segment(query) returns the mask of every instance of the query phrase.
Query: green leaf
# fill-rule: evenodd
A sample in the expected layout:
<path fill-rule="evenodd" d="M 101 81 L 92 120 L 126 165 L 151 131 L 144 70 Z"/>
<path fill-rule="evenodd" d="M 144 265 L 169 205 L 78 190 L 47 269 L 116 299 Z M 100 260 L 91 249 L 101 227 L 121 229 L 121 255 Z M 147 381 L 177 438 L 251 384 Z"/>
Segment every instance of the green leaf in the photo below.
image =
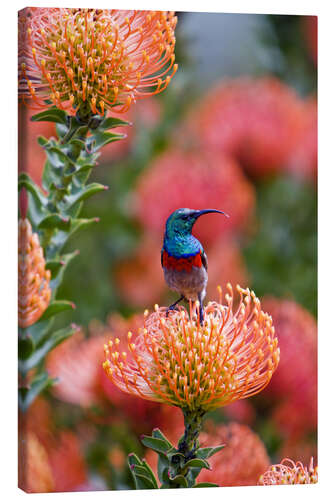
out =
<path fill-rule="evenodd" d="M 49 331 L 51 327 L 53 322 L 53 318 L 43 321 L 40 319 L 32 325 L 28 327 L 23 329 L 19 327 L 19 336 L 31 336 L 32 339 L 35 346 L 38 346 L 41 341 L 45 338 Z"/>
<path fill-rule="evenodd" d="M 38 227 L 40 229 L 58 229 L 66 231 L 70 231 L 69 230 L 71 226 L 71 222 L 70 218 L 63 217 L 58 214 L 50 214 L 45 217 L 39 222 Z"/>
<path fill-rule="evenodd" d="M 145 467 L 143 462 L 132 452 L 128 457 L 128 461 L 129 467 L 135 482 L 136 489 L 156 489 L 157 487 L 156 479 L 152 480 L 149 476 L 149 471 Z"/>
<path fill-rule="evenodd" d="M 108 117 L 99 125 L 98 130 L 100 131 L 104 131 L 113 128 L 122 126 L 126 126 L 130 125 L 130 122 L 125 121 L 118 118 L 112 117 Z"/>
<path fill-rule="evenodd" d="M 197 457 L 201 459 L 205 459 L 210 457 L 212 456 L 223 449 L 226 446 L 224 445 L 219 445 L 221 446 L 214 447 L 200 448 L 196 453 Z"/>
<path fill-rule="evenodd" d="M 18 397 L 18 403 L 20 408 L 23 412 L 27 410 L 36 397 L 44 390 L 48 387 L 52 386 L 56 381 L 56 379 L 51 379 L 45 371 L 44 373 L 37 375 L 33 380 L 29 387 L 23 387 L 19 388 Z"/>
<path fill-rule="evenodd" d="M 152 449 L 158 453 L 160 453 L 167 454 L 170 450 L 170 444 L 169 444 L 165 441 L 163 439 L 151 437 L 149 436 L 143 436 L 141 439 L 142 443 L 147 447 Z"/>
<path fill-rule="evenodd" d="M 75 307 L 74 303 L 66 300 L 56 300 L 51 303 L 43 314 L 41 318 L 41 320 L 45 320 L 61 312 L 75 309 Z"/>
<path fill-rule="evenodd" d="M 66 111 L 61 110 L 56 107 L 54 107 L 47 109 L 47 110 L 32 116 L 30 121 L 38 122 L 43 121 L 60 123 L 66 125 L 67 123 L 67 116 L 65 112 Z"/>
<path fill-rule="evenodd" d="M 84 200 L 101 191 L 103 191 L 107 189 L 107 187 L 101 184 L 97 183 L 92 183 L 81 189 L 75 194 L 70 195 L 66 197 L 66 200 L 69 206 L 70 207 L 72 207 L 76 204 Z"/>
<path fill-rule="evenodd" d="M 180 486 L 181 487 L 186 488 L 188 487 L 188 483 L 186 479 L 183 475 L 178 475 L 173 478 L 169 478 L 170 483 L 172 484 L 176 484 Z"/>
<path fill-rule="evenodd" d="M 30 357 L 33 352 L 35 347 L 34 344 L 32 337 L 28 334 L 24 334 L 24 336 L 19 335 L 18 342 L 18 356 L 20 360 L 25 360 Z"/>
<path fill-rule="evenodd" d="M 219 487 L 219 485 L 215 483 L 203 482 L 202 483 L 198 483 L 193 486 L 193 488 L 198 488 L 215 487 Z"/>
<path fill-rule="evenodd" d="M 106 145 L 112 142 L 113 142 L 126 138 L 126 134 L 118 134 L 107 132 L 97 132 L 99 131 L 95 132 L 93 136 L 89 137 L 89 141 L 87 141 L 89 145 L 92 149 L 92 153 L 97 151 Z"/>
<path fill-rule="evenodd" d="M 168 482 L 168 477 L 167 473 L 169 466 L 169 461 L 167 457 L 167 456 L 160 454 L 158 456 L 158 462 L 157 469 L 158 477 L 161 483 L 163 483 L 166 478 Z"/>
<path fill-rule="evenodd" d="M 48 352 L 55 348 L 56 346 L 75 333 L 76 329 L 70 326 L 59 330 L 55 332 L 48 338 L 45 341 L 39 348 L 35 349 L 34 353 L 27 360 L 18 362 L 18 366 L 20 373 L 25 374 L 30 370 L 36 366 L 46 356 Z"/>
<path fill-rule="evenodd" d="M 186 467 L 191 467 L 198 468 L 202 469 L 203 468 L 210 470 L 211 470 L 211 468 L 209 464 L 206 460 L 198 458 L 194 458 L 186 462 Z"/>
<path fill-rule="evenodd" d="M 156 488 L 158 488 L 158 484 L 154 474 L 151 468 L 145 459 L 142 459 L 143 466 L 146 470 L 149 476 L 155 487 Z"/>
<path fill-rule="evenodd" d="M 152 432 L 152 437 L 158 438 L 164 440 L 171 449 L 173 447 L 171 443 L 160 430 L 161 429 L 155 428 Z"/>
<path fill-rule="evenodd" d="M 62 255 L 63 256 L 59 257 L 59 262 L 61 266 L 58 271 L 56 275 L 52 274 L 52 278 L 50 282 L 50 286 L 54 294 L 61 283 L 63 279 L 64 273 L 66 269 L 69 264 L 73 259 L 73 258 L 77 256 L 79 252 L 78 251 L 74 251 L 74 252 Z M 51 260 L 51 264 L 53 261 L 53 263 L 57 262 L 57 258 L 56 260 Z M 47 260 L 47 266 L 48 264 L 49 260 L 48 262 Z"/>

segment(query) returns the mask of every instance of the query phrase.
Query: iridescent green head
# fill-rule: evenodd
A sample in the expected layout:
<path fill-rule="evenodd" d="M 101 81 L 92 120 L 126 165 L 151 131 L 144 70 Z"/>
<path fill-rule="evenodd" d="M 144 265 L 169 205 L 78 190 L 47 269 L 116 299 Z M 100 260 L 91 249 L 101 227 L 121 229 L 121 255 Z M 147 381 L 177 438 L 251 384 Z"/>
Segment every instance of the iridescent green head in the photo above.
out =
<path fill-rule="evenodd" d="M 228 217 L 228 215 L 223 212 L 219 210 L 214 209 L 210 209 L 198 210 L 186 208 L 181 208 L 174 211 L 168 218 L 166 222 L 165 234 L 167 238 L 171 238 L 176 237 L 180 235 L 187 235 L 192 233 L 192 229 L 194 224 L 199 217 L 205 214 L 212 213 L 219 213 L 224 215 Z"/>

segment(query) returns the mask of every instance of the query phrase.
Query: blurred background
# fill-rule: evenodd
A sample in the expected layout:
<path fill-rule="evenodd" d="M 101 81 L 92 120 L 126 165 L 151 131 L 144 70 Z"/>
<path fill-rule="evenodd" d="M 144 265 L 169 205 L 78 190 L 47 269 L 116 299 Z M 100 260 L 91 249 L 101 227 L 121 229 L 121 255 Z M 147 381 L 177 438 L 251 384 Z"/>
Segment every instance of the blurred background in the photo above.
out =
<path fill-rule="evenodd" d="M 85 203 L 83 217 L 99 216 L 100 222 L 73 237 L 67 250 L 81 249 L 67 273 L 58 297 L 76 302 L 76 310 L 58 320 L 59 327 L 73 321 L 81 326 L 81 332 L 52 351 L 47 360 L 47 371 L 60 378 L 58 385 L 31 406 L 27 420 L 34 466 L 29 473 L 30 491 L 66 491 L 134 488 L 126 463 L 126 455 L 132 451 L 144 455 L 138 436 L 158 426 L 175 444 L 182 432 L 182 416 L 179 410 L 123 394 L 107 380 L 101 368 L 104 340 L 115 334 L 120 337 L 140 325 L 140 313 L 157 303 L 167 305 L 175 299 L 164 283 L 160 260 L 164 223 L 170 212 L 179 207 L 222 209 L 230 215 L 228 221 L 210 214 L 196 224 L 194 231 L 205 247 L 209 263 L 208 301 L 217 298 L 216 286 L 228 283 L 251 287 L 261 299 L 263 309 L 272 315 L 281 350 L 280 364 L 269 386 L 260 394 L 211 413 L 207 419 L 202 441 L 209 446 L 225 442 L 228 448 L 212 459 L 213 471 L 202 472 L 198 479 L 225 485 L 255 484 L 268 465 L 287 457 L 307 463 L 312 455 L 317 463 L 316 437 L 317 417 L 317 23 L 316 17 L 262 15 L 185 13 L 181 12 L 176 31 L 176 59 L 179 70 L 166 91 L 160 95 L 137 103 L 126 115 L 132 126 L 119 130 L 127 133 L 127 139 L 105 147 L 93 175 L 93 180 L 107 184 L 110 189 Z M 53 124 L 30 123 L 27 152 L 31 175 L 37 183 L 41 179 L 44 156 L 36 141 L 37 135 L 55 135 Z M 154 457 L 148 455 L 147 459 L 154 467 Z"/>

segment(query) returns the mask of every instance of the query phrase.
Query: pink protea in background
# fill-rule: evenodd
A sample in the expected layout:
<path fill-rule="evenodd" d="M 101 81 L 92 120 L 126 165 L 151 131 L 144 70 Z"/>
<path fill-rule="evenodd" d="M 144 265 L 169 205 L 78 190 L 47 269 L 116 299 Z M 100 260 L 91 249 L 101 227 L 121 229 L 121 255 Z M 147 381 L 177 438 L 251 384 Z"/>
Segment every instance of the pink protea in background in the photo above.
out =
<path fill-rule="evenodd" d="M 161 267 L 160 256 L 160 249 L 161 243 L 159 239 L 149 234 L 145 234 L 132 257 L 121 260 L 114 271 L 118 290 L 124 302 L 134 307 L 143 307 L 152 306 L 161 299 L 166 290 Z"/>
<path fill-rule="evenodd" d="M 33 232 L 30 222 L 27 218 L 19 219 L 18 232 L 18 323 L 21 328 L 25 328 L 37 322 L 48 306 L 51 296 L 51 289 L 49 285 L 51 277 L 50 271 L 45 268 L 45 261 L 42 248 L 40 244 L 38 234 Z"/>
<path fill-rule="evenodd" d="M 304 466 L 301 462 L 294 462 L 286 457 L 280 464 L 272 465 L 260 478 L 258 482 L 259 485 L 276 485 L 299 484 L 314 484 L 318 482 L 318 468 L 314 466 L 313 459 L 310 460 L 309 467 Z"/>
<path fill-rule="evenodd" d="M 222 443 L 226 446 L 221 452 L 210 459 L 212 470 L 202 470 L 199 476 L 200 481 L 217 483 L 220 486 L 244 486 L 256 485 L 259 477 L 268 468 L 270 461 L 264 445 L 260 438 L 248 426 L 235 423 L 231 423 L 225 426 L 210 425 L 201 436 L 201 441 L 204 446 L 214 446 Z"/>
<path fill-rule="evenodd" d="M 247 170 L 254 176 L 266 175 L 282 169 L 299 133 L 303 118 L 302 102 L 293 89 L 273 77 L 257 78 L 242 78 L 224 81 L 216 86 L 203 97 L 189 115 L 184 126 L 182 140 L 201 144 L 201 147 L 234 155 Z"/>
<path fill-rule="evenodd" d="M 47 451 L 38 439 L 35 434 L 30 432 L 24 435 L 24 439 L 19 439 L 18 454 L 18 462 L 19 466 L 18 471 L 18 487 L 29 493 L 45 493 L 54 491 L 54 480 L 51 468 L 48 459 Z"/>
<path fill-rule="evenodd" d="M 222 293 L 219 302 L 209 302 L 205 309 L 203 325 L 199 323 L 197 305 L 190 307 L 190 316 L 184 308 L 166 315 L 166 308 L 157 308 L 151 315 L 145 314 L 143 326 L 134 339 L 130 331 L 128 335 L 128 347 L 126 351 L 120 348 L 120 339 L 116 337 L 105 345 L 105 360 L 103 367 L 113 383 L 125 392 L 150 400 L 174 405 L 191 412 L 207 411 L 253 395 L 261 391 L 269 382 L 279 362 L 279 350 L 274 333 L 271 317 L 261 310 L 260 302 L 253 292 L 237 287 L 240 297 L 240 302 L 237 310 L 233 312 L 233 291 L 229 284 L 226 296 L 227 305 L 222 305 Z"/>
<path fill-rule="evenodd" d="M 21 11 L 19 18 L 19 96 L 25 102 L 42 109 L 54 105 L 73 114 L 79 111 L 80 116 L 97 113 L 104 115 L 105 110 L 116 107 L 116 111 L 124 112 L 134 101 L 164 91 L 177 69 L 174 53 L 175 43 L 174 31 L 177 19 L 173 12 L 108 10 L 104 9 L 67 9 L 33 8 Z"/>
<path fill-rule="evenodd" d="M 315 430 L 317 422 L 317 329 L 316 322 L 312 315 L 295 302 L 288 300 L 282 300 L 268 297 L 263 299 L 263 307 L 272 315 L 276 333 L 283 356 L 282 356 L 276 373 L 266 392 L 267 396 L 273 397 L 277 405 L 274 416 L 275 421 L 287 434 L 298 435 L 308 430 Z"/>
<path fill-rule="evenodd" d="M 57 376 L 59 381 L 52 390 L 55 396 L 65 402 L 79 405 L 82 407 L 88 407 L 94 404 L 98 401 L 98 373 L 100 368 L 98 363 L 101 357 L 100 352 L 100 342 L 103 341 L 100 336 L 85 338 L 82 332 L 77 332 L 76 334 L 61 344 L 48 355 L 47 360 L 47 369 L 51 376 Z"/>
<path fill-rule="evenodd" d="M 219 238 L 207 249 L 209 270 L 209 277 L 207 287 L 207 294 L 209 297 L 213 297 L 217 295 L 217 288 L 219 284 L 224 288 L 228 282 L 234 287 L 238 284 L 237 283 L 244 287 L 249 283 L 249 277 L 245 262 L 237 242 L 230 238 Z"/>
<path fill-rule="evenodd" d="M 318 133 L 317 100 L 314 98 L 310 98 L 304 102 L 303 118 L 298 137 L 290 153 L 286 163 L 288 170 L 296 176 L 312 181 L 317 178 L 318 145 Z"/>
<path fill-rule="evenodd" d="M 139 400 L 133 396 L 126 395 L 112 383 L 105 373 L 102 367 L 103 355 L 101 345 L 109 340 L 111 335 L 116 333 L 125 349 L 127 342 L 127 333 L 129 329 L 137 329 L 141 324 L 141 316 L 137 315 L 125 320 L 120 315 L 112 314 L 105 325 L 97 321 L 92 321 L 89 326 L 89 337 L 85 337 L 83 332 L 79 332 L 56 348 L 48 355 L 46 363 L 47 369 L 51 376 L 58 376 L 58 383 L 53 387 L 52 392 L 59 400 L 76 405 L 88 411 L 91 406 L 96 405 L 104 409 L 107 416 L 97 418 L 88 412 L 87 414 L 95 421 L 110 425 L 125 418 L 131 428 L 139 433 L 148 432 L 157 425 L 163 426 L 172 416 L 173 420 L 181 419 L 174 410 L 146 400 Z"/>
<path fill-rule="evenodd" d="M 180 207 L 193 207 L 197 209 L 212 207 L 225 211 L 231 217 L 227 220 L 223 217 L 214 219 L 214 225 L 209 223 L 208 214 L 205 221 L 199 219 L 195 227 L 195 232 L 201 240 L 208 244 L 216 240 L 219 236 L 234 233 L 244 229 L 249 220 L 254 209 L 255 201 L 255 195 L 253 187 L 247 180 L 235 160 L 219 154 L 195 150 L 185 152 L 180 149 L 170 149 L 155 159 L 153 163 L 141 176 L 138 181 L 136 203 L 134 208 L 143 227 L 160 235 L 163 234 L 163 227 L 168 216 L 172 212 Z"/>

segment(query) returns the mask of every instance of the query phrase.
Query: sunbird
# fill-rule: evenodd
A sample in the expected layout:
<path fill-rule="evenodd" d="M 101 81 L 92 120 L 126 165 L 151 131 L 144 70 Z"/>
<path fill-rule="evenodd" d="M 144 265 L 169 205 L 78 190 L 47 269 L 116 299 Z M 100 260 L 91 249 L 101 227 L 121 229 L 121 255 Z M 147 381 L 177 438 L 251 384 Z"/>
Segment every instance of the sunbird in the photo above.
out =
<path fill-rule="evenodd" d="M 205 214 L 212 213 L 218 213 L 223 215 L 229 217 L 226 213 L 215 209 L 210 209 L 198 210 L 186 208 L 179 208 L 172 213 L 168 218 L 166 222 L 163 244 L 161 252 L 161 262 L 164 273 L 165 281 L 170 289 L 180 294 L 179 299 L 168 307 L 167 312 L 173 310 L 180 301 L 184 299 L 194 301 L 198 300 L 200 305 L 199 310 L 201 324 L 203 321 L 203 301 L 205 297 L 208 278 L 208 263 L 206 254 L 200 241 L 192 235 L 192 229 L 194 224 L 199 217 Z"/>

